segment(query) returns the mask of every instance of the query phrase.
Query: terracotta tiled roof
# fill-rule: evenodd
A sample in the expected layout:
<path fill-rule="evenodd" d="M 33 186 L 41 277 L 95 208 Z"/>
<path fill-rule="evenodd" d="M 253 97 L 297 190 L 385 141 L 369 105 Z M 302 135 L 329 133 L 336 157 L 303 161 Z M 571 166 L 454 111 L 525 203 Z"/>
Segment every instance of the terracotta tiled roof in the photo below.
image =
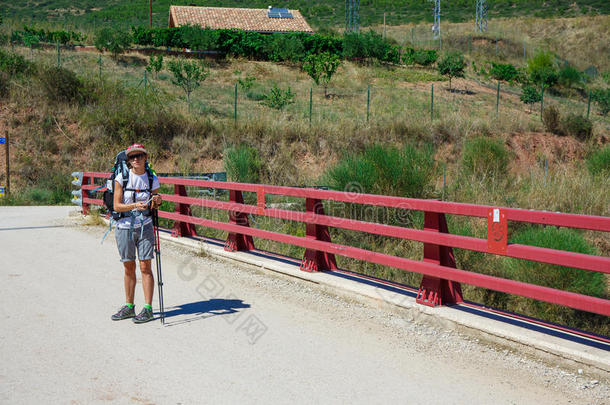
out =
<path fill-rule="evenodd" d="M 207 28 L 214 29 L 238 29 L 247 31 L 270 32 L 305 32 L 312 33 L 313 31 L 298 10 L 290 10 L 294 18 L 269 18 L 267 9 L 230 8 L 212 7 L 176 6 L 170 6 L 170 11 L 169 22 L 170 26 L 197 25 Z"/>

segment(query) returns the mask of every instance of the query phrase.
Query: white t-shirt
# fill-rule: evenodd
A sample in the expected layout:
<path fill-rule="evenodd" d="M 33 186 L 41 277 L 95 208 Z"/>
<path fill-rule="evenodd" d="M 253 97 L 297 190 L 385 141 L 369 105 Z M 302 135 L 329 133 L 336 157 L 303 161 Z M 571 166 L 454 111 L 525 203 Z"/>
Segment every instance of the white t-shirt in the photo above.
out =
<path fill-rule="evenodd" d="M 151 190 L 148 190 L 149 186 L 149 181 L 147 172 L 141 175 L 135 174 L 131 169 L 130 171 L 126 189 L 144 190 L 140 192 L 123 190 L 123 204 L 131 204 L 135 202 L 145 202 L 149 200 L 151 196 Z M 118 220 L 117 227 L 121 229 L 129 229 L 131 226 L 132 216 L 128 216 Z M 160 188 L 160 184 L 156 175 L 153 180 L 152 190 L 156 190 Z M 114 179 L 121 187 L 123 183 L 123 178 L 121 172 Z M 135 219 L 134 228 L 139 228 L 142 224 L 141 220 Z M 144 217 L 145 219 L 143 223 L 146 225 L 152 222 L 151 217 Z M 138 210 L 134 210 L 135 214 L 139 212 Z"/>

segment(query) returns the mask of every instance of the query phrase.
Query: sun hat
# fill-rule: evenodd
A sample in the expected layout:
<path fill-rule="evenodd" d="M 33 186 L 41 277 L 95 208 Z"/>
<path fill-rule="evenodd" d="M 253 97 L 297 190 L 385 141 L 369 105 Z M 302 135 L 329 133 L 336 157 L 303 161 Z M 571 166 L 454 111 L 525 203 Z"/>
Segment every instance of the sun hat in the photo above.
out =
<path fill-rule="evenodd" d="M 145 148 L 142 144 L 133 144 L 127 148 L 126 151 L 126 155 L 129 157 L 130 154 L 137 152 L 141 152 L 145 154 L 147 154 L 147 152 Z"/>

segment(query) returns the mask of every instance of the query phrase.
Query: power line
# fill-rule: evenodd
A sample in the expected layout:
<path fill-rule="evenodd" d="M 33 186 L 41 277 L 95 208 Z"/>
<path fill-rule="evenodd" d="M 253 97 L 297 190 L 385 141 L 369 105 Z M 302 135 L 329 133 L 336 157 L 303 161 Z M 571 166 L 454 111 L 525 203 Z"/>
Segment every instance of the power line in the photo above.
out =
<path fill-rule="evenodd" d="M 345 7 L 345 32 L 359 32 L 359 6 L 360 0 L 346 0 Z"/>
<path fill-rule="evenodd" d="M 485 32 L 487 29 L 487 4 L 486 0 L 476 0 L 476 9 L 475 28 L 475 32 Z"/>

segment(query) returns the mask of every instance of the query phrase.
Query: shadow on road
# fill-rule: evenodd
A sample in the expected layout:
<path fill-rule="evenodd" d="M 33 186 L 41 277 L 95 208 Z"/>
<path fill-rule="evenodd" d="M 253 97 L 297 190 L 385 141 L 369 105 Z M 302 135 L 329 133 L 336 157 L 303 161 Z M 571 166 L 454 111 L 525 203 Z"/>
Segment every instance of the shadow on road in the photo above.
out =
<path fill-rule="evenodd" d="M 242 300 L 230 299 L 232 300 L 222 299 L 210 299 L 212 300 L 194 302 L 172 307 L 168 310 L 165 311 L 165 317 L 166 319 L 182 315 L 195 315 L 195 316 L 168 322 L 165 326 L 171 326 L 209 318 L 214 316 L 223 315 L 227 315 L 237 313 L 239 309 L 250 308 L 250 304 L 246 304 Z M 157 313 L 154 315 L 158 316 L 161 314 Z"/>

